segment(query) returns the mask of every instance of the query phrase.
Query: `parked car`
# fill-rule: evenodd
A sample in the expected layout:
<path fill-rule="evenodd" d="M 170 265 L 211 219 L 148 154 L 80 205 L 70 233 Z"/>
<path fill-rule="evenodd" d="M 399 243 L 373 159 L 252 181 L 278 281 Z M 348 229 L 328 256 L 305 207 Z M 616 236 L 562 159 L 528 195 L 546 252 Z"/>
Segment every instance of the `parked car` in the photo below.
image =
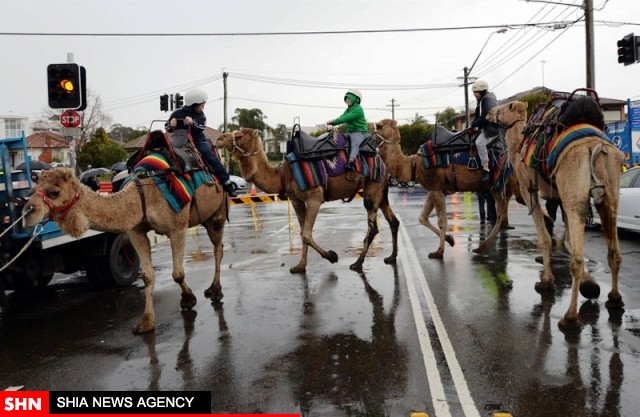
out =
<path fill-rule="evenodd" d="M 620 182 L 620 194 L 618 211 L 617 216 L 617 227 L 620 228 L 640 232 L 640 167 L 635 167 L 628 170 L 622 174 Z M 591 199 L 591 210 L 593 213 L 593 222 L 600 225 L 600 217 Z"/>
<path fill-rule="evenodd" d="M 246 190 L 247 186 L 247 183 L 245 179 L 241 177 L 234 175 L 230 175 L 230 180 L 236 190 Z"/>

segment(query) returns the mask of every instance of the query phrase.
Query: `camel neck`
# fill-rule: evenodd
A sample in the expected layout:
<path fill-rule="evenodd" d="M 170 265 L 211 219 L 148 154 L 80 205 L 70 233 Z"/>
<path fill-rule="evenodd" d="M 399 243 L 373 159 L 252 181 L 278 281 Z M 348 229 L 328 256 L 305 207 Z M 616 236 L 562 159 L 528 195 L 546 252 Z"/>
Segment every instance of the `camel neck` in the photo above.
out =
<path fill-rule="evenodd" d="M 128 231 L 138 224 L 139 224 L 142 218 L 142 207 L 139 194 L 135 187 L 128 187 L 120 192 L 106 195 L 101 195 L 85 187 L 81 187 L 80 192 L 80 197 L 75 209 L 80 210 L 84 213 L 88 220 L 88 228 L 99 231 L 112 232 L 116 233 Z"/>
<path fill-rule="evenodd" d="M 391 176 L 398 180 L 406 182 L 412 179 L 412 164 L 413 156 L 408 156 L 404 155 L 399 144 L 391 143 L 384 146 L 380 149 L 380 155 L 388 168 Z"/>
<path fill-rule="evenodd" d="M 280 189 L 281 185 L 280 175 L 277 169 L 269 164 L 269 162 L 264 151 L 261 151 L 254 156 L 247 156 L 242 158 L 241 165 L 242 176 L 254 182 L 258 188 L 267 193 L 277 193 L 281 191 Z"/>

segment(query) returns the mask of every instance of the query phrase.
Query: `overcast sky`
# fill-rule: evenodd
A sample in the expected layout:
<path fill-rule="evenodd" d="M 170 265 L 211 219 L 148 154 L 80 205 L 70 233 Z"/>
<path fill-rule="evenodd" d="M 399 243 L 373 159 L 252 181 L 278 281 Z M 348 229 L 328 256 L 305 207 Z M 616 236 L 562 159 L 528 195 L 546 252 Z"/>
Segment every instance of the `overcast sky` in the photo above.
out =
<path fill-rule="evenodd" d="M 294 118 L 299 116 L 303 126 L 313 126 L 340 115 L 346 106 L 342 100 L 347 85 L 360 85 L 367 119 L 373 121 L 391 116 L 391 99 L 396 100 L 395 118 L 406 123 L 418 113 L 433 122 L 434 113 L 448 106 L 464 109 L 464 91 L 460 84 L 464 66 L 470 67 L 487 41 L 486 45 L 471 75 L 487 80 L 499 99 L 543 84 L 555 90 L 568 91 L 585 86 L 585 28 L 583 20 L 566 29 L 531 28 L 511 28 L 505 33 L 493 33 L 503 26 L 549 22 L 574 21 L 583 16 L 582 8 L 517 0 L 198 0 L 0 0 L 0 45 L 2 49 L 0 115 L 26 115 L 35 119 L 47 108 L 46 65 L 67 62 L 67 52 L 74 52 L 75 62 L 86 67 L 89 89 L 102 98 L 106 112 L 120 125 L 149 127 L 151 120 L 169 117 L 159 110 L 159 94 L 185 92 L 189 86 L 200 85 L 210 96 L 206 111 L 209 126 L 218 127 L 223 121 L 223 71 L 228 72 L 229 122 L 236 108 L 260 108 L 271 126 L 281 123 L 291 126 Z M 601 97 L 625 99 L 640 95 L 640 64 L 625 67 L 617 62 L 616 41 L 632 31 L 640 34 L 640 0 L 594 0 L 596 75 L 596 88 Z M 471 27 L 496 26 L 492 28 L 374 33 L 253 36 L 229 35 L 259 32 L 345 31 Z M 223 36 L 88 36 L 12 35 L 8 33 L 161 34 L 228 34 Z M 571 4 L 582 4 L 582 0 L 556 0 Z"/>

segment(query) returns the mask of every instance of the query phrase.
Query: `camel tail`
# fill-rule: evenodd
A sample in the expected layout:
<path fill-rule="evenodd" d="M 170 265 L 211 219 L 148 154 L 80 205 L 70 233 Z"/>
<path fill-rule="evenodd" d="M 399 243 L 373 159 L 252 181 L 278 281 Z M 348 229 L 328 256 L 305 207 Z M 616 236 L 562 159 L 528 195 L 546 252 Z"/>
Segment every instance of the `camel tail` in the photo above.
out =
<path fill-rule="evenodd" d="M 604 147 L 602 143 L 598 143 L 593 149 L 591 153 L 591 184 L 590 193 L 595 205 L 599 205 L 603 203 L 605 192 L 605 187 L 596 174 L 596 170 L 595 166 L 597 158 L 600 153 L 607 155 L 608 153 Z"/>

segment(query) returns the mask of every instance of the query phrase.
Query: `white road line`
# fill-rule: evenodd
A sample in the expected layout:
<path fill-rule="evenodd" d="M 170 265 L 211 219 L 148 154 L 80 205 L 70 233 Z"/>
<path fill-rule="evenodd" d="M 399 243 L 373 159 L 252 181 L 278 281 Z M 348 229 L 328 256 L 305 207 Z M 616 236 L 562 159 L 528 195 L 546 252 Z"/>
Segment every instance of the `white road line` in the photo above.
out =
<path fill-rule="evenodd" d="M 417 254 L 401 219 L 396 215 L 400 223 L 400 231 L 404 240 L 404 251 L 400 251 L 402 261 L 407 278 L 410 296 L 419 335 L 426 328 L 417 298 L 412 298 L 411 293 L 415 291 L 415 281 L 413 275 L 410 271 L 412 265 L 416 269 L 417 278 L 420 282 L 424 297 L 441 345 L 465 416 L 470 417 L 481 417 L 471 395 L 463 373 L 441 318 L 424 274 L 419 262 Z M 426 352 L 421 339 L 421 345 L 423 349 L 423 353 L 433 357 L 433 351 L 427 337 L 429 352 Z M 439 374 L 436 369 L 438 380 L 438 390 L 442 390 L 442 384 L 439 378 Z M 429 367 L 425 355 L 425 364 L 429 377 Z M 433 395 L 433 388 L 432 394 L 434 405 L 438 397 Z M 449 416 L 449 411 L 447 406 L 444 416 Z M 408 255 L 411 259 L 412 264 L 406 259 Z M 416 308 L 420 314 L 416 317 Z M 432 384 L 431 377 L 429 379 L 430 387 Z M 445 393 L 442 391 L 442 399 Z"/>

